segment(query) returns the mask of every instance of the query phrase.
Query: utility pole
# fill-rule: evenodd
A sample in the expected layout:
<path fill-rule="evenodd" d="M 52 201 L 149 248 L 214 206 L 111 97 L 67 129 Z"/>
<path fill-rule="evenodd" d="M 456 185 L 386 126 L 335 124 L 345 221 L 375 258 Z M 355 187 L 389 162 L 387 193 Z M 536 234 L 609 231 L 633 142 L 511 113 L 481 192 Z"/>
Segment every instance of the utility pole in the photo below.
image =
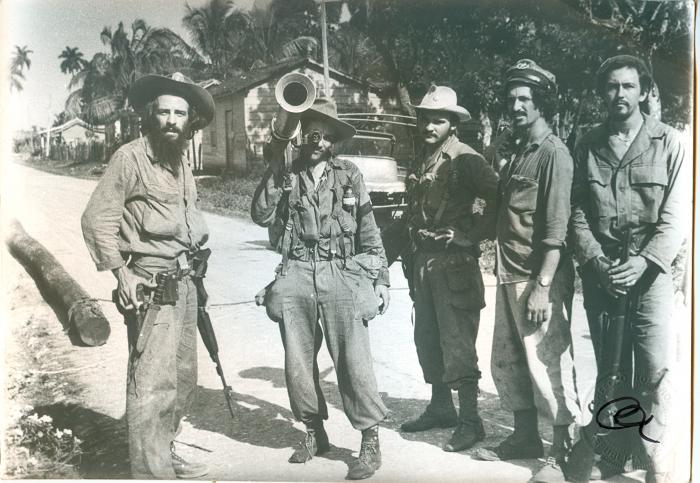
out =
<path fill-rule="evenodd" d="M 322 52 L 323 58 L 324 80 L 324 95 L 330 97 L 330 91 L 329 66 L 327 40 L 326 2 L 338 2 L 342 0 L 320 0 L 321 23 L 322 37 Z"/>

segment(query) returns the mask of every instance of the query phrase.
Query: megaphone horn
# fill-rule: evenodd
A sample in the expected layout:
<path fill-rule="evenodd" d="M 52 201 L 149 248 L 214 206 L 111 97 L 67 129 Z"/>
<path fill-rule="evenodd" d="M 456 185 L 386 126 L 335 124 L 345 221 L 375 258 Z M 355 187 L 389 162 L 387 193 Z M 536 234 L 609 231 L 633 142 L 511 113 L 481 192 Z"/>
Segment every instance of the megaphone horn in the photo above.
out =
<path fill-rule="evenodd" d="M 272 131 L 273 137 L 283 141 L 288 141 L 295 137 L 297 133 L 299 124 L 300 114 L 310 108 L 313 104 L 316 98 L 316 89 L 312 80 L 308 77 L 299 73 L 288 73 L 281 78 L 277 83 L 275 89 L 275 94 L 276 100 L 280 107 L 276 116 L 272 122 Z"/>

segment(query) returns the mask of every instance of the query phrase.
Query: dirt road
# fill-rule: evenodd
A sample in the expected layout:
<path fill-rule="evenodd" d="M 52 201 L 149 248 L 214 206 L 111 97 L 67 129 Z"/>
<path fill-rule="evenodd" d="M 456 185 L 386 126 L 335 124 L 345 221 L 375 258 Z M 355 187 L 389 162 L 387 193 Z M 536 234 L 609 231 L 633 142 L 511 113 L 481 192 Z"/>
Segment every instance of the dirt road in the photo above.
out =
<path fill-rule="evenodd" d="M 303 438 L 303 427 L 292 419 L 284 382 L 283 353 L 277 328 L 253 302 L 253 295 L 270 280 L 280 257 L 267 249 L 267 232 L 247 220 L 206 215 L 211 232 L 209 247 L 213 250 L 207 282 L 212 307 L 210 311 L 219 340 L 223 367 L 236 395 L 236 420 L 229 418 L 219 380 L 203 345 L 199 344 L 199 387 L 192 410 L 178 439 L 183 456 L 207 463 L 212 468 L 208 478 L 220 480 L 325 481 L 343 479 L 359 445 L 359 434 L 352 429 L 344 415 L 330 358 L 323 349 L 319 361 L 330 415 L 327 427 L 333 447 L 331 452 L 304 465 L 291 465 L 286 462 L 292 447 Z M 115 284 L 111 273 L 97 273 L 82 240 L 78 219 L 96 182 L 52 175 L 13 165 L 16 193 L 6 198 L 29 234 L 45 245 L 92 296 L 102 301 L 103 310 L 111 322 L 112 334 L 106 345 L 96 348 L 73 348 L 64 335 L 57 345 L 65 357 L 64 369 L 77 377 L 85 388 L 80 404 L 55 409 L 67 421 L 79 422 L 93 432 L 95 444 L 104 443 L 109 449 L 86 476 L 126 476 L 124 467 L 125 443 L 122 417 L 125 405 L 126 329 L 108 299 Z M 392 267 L 391 310 L 370 323 L 372 346 L 379 388 L 392 416 L 380 433 L 384 463 L 374 480 L 493 481 L 527 481 L 538 463 L 531 461 L 504 463 L 473 461 L 467 452 L 453 454 L 440 450 L 450 431 L 435 431 L 414 435 L 400 433 L 397 426 L 423 409 L 430 396 L 429 387 L 423 383 L 413 344 L 409 296 L 399 265 Z M 492 445 L 509 432 L 512 416 L 500 408 L 489 366 L 493 319 L 494 279 L 487 276 L 487 307 L 483 312 L 478 344 L 482 375 L 480 401 L 488 438 L 481 445 Z M 590 396 L 594 363 L 580 303 L 577 298 L 574 316 L 575 356 L 580 369 L 577 376 L 582 397 Z M 543 433 L 548 440 L 551 432 L 543 425 Z"/>

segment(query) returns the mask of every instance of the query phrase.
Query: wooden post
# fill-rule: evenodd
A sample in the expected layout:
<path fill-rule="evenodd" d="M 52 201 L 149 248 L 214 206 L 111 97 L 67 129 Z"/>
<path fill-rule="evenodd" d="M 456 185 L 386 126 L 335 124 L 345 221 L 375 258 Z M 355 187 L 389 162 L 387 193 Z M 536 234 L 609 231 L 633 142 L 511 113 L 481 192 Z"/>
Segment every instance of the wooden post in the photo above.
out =
<path fill-rule="evenodd" d="M 34 280 L 43 298 L 52 308 L 68 333 L 74 345 L 100 346 L 106 342 L 110 334 L 110 326 L 102 312 L 98 302 L 89 295 L 65 270 L 57 260 L 44 246 L 28 235 L 18 221 L 12 220 L 6 242 L 10 252 L 26 270 Z"/>

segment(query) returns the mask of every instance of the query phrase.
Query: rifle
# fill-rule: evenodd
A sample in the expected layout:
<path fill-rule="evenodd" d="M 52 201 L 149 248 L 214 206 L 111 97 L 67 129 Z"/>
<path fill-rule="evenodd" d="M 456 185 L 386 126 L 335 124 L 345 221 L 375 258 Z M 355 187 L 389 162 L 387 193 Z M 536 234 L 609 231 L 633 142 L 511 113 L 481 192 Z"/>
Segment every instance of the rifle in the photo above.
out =
<path fill-rule="evenodd" d="M 601 338 L 603 346 L 598 354 L 604 359 L 598 368 L 609 368 L 609 374 L 598 374 L 593 401 L 589 407 L 593 415 L 591 422 L 581 430 L 580 440 L 573 446 L 567 465 L 567 481 L 589 481 L 594 463 L 596 440 L 609 432 L 602 427 L 615 427 L 614 418 L 618 410 L 615 404 L 609 404 L 615 397 L 615 392 L 623 377 L 621 372 L 623 345 L 627 332 L 630 297 L 628 292 L 617 297 L 610 311 L 601 313 L 603 333 Z M 625 230 L 620 263 L 628 262 L 631 240 L 631 230 Z"/>
<path fill-rule="evenodd" d="M 389 267 L 400 255 L 404 254 L 410 242 L 410 239 L 407 220 L 404 215 L 400 218 L 393 220 L 382 229 L 380 234 L 387 258 L 387 263 Z"/>
<path fill-rule="evenodd" d="M 219 357 L 218 352 L 219 352 L 218 345 L 209 314 L 206 307 L 208 295 L 204 287 L 203 281 L 208 267 L 208 259 L 211 254 L 211 249 L 204 249 L 198 251 L 195 255 L 193 261 L 193 272 L 192 279 L 197 291 L 198 303 L 198 318 L 197 323 L 199 332 L 212 360 L 216 366 L 216 370 L 223 384 L 225 398 L 231 416 L 235 419 L 235 415 L 233 409 L 233 392 L 232 387 L 227 384 Z"/>

